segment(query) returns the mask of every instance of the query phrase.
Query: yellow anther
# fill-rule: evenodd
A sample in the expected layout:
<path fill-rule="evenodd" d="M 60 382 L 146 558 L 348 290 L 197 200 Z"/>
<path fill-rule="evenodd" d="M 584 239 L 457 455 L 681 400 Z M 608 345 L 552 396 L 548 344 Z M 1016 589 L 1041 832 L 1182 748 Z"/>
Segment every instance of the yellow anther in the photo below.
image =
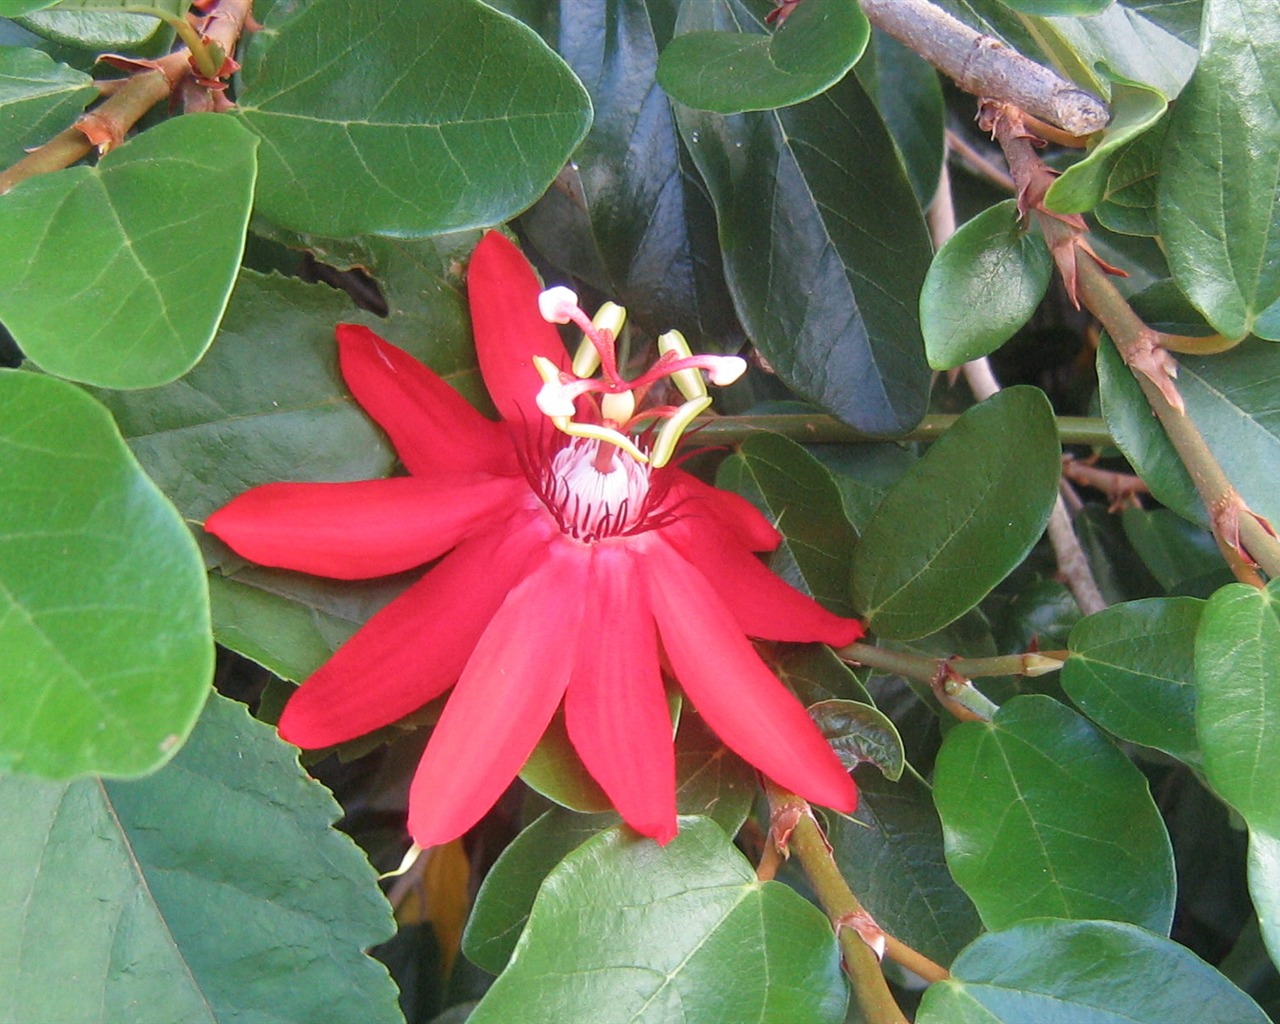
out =
<path fill-rule="evenodd" d="M 533 355 L 532 360 L 535 367 L 544 382 L 548 384 L 560 384 L 559 369 L 554 362 L 545 356 Z"/>
<path fill-rule="evenodd" d="M 665 466 L 674 453 L 681 436 L 694 419 L 711 405 L 712 399 L 706 394 L 700 397 L 694 397 L 682 404 L 674 415 L 664 421 L 658 432 L 649 460 L 654 469 Z"/>
<path fill-rule="evenodd" d="M 562 418 L 556 418 L 552 420 L 556 427 L 568 435 L 610 443 L 626 452 L 641 463 L 650 462 L 649 458 L 628 437 L 616 430 L 598 425 L 579 423 Z"/>
<path fill-rule="evenodd" d="M 579 344 L 574 356 L 571 368 L 574 375 L 580 378 L 592 377 L 601 366 L 600 352 L 590 338 L 584 336 Z M 626 309 L 609 300 L 600 306 L 591 322 L 597 329 L 608 330 L 615 339 L 619 336 L 626 321 Z"/>
<path fill-rule="evenodd" d="M 700 372 L 695 369 L 685 369 L 672 374 L 672 379 L 678 389 L 687 399 L 692 400 L 707 396 L 708 390 Z M 681 332 L 673 330 L 659 336 L 658 345 L 661 354 L 673 353 L 679 358 L 689 358 L 692 354 L 690 347 Z"/>

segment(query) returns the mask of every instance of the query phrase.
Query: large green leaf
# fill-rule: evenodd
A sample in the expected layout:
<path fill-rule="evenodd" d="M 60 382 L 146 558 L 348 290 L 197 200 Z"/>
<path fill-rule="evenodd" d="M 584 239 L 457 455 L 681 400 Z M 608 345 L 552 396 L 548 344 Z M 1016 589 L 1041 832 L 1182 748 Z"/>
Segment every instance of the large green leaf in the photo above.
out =
<path fill-rule="evenodd" d="M 827 836 L 844 877 L 869 912 L 886 931 L 942 964 L 949 963 L 962 947 L 978 934 L 982 926 L 973 905 L 949 874 L 944 856 L 942 828 L 928 786 L 911 775 L 893 783 L 873 772 L 859 773 L 859 806 L 852 820 L 833 815 L 827 817 Z"/>
<path fill-rule="evenodd" d="M 1275 113 L 1280 90 L 1280 26 L 1272 0 L 1205 0 L 1200 63 L 1172 115 L 1159 181 L 1159 223 L 1175 278 L 1217 331 L 1231 338 L 1251 333 L 1273 340 L 1280 339 L 1280 126 Z"/>
<path fill-rule="evenodd" d="M 585 842 L 565 858 L 545 879 L 509 964 L 470 1017 L 469 1024 L 507 1024 L 512 1021 L 597 1024 L 603 1019 L 664 1024 L 677 1019 L 691 1024 L 733 1021 L 737 1024 L 836 1022 L 844 1020 L 846 994 L 833 933 L 822 913 L 780 882 L 758 882 L 754 871 L 715 823 L 705 818 L 685 818 L 677 837 L 664 847 L 613 828 Z"/>
<path fill-rule="evenodd" d="M 1159 749 L 1191 764 L 1199 764 L 1200 756 L 1195 734 L 1194 645 L 1203 602 L 1192 598 L 1155 598 L 1112 606 L 1082 620 L 1071 632 L 1069 657 L 1061 672 L 1062 687 L 1077 705 L 1104 728 L 1123 739 Z"/>
<path fill-rule="evenodd" d="M 48 372 L 96 385 L 120 388 L 150 387 L 175 379 L 194 365 L 210 343 L 222 315 L 238 271 L 254 189 L 256 138 L 225 117 L 183 116 L 158 125 L 111 152 L 94 167 L 78 167 L 26 180 L 0 199 L 0 234 L 6 238 L 6 258 L 0 262 L 0 316 L 30 360 Z"/>
<path fill-rule="evenodd" d="M 5 46 L 0 52 L 0 165 L 7 166 L 20 160 L 26 148 L 39 145 L 68 125 L 98 93 L 88 75 L 55 61 L 39 50 Z"/>
<path fill-rule="evenodd" d="M 1042 534 L 1057 493 L 1060 457 L 1055 421 L 1047 399 L 1037 388 L 1011 387 L 966 412 L 920 461 L 914 464 L 883 500 L 865 526 L 853 560 L 852 601 L 878 635 L 907 640 L 937 631 L 972 607 L 1018 565 Z"/>
<path fill-rule="evenodd" d="M 659 48 L 668 42 L 673 25 L 665 4 L 617 0 L 585 5 L 575 0 L 559 0 L 559 11 L 556 49 L 582 79 L 590 93 L 595 113 L 590 131 L 552 187 L 520 221 L 531 242 L 556 265 L 626 307 L 633 338 L 646 345 L 671 327 L 681 329 L 696 351 L 737 349 L 742 340 L 724 277 L 712 206 L 680 140 L 670 102 L 653 81 Z"/>
<path fill-rule="evenodd" d="M 64 779 L 81 774 L 136 775 L 152 770 L 172 756 L 192 728 L 207 695 L 213 667 L 207 595 L 198 551 L 181 519 L 132 458 L 105 409 L 77 388 L 52 378 L 7 369 L 0 372 L 0 403 L 6 414 L 0 433 L 0 665 L 0 769 Z"/>
<path fill-rule="evenodd" d="M 233 1020 L 349 1020 L 392 1022 L 399 1020 L 395 990 L 382 967 L 361 951 L 392 934 L 392 920 L 365 857 L 347 837 L 328 828 L 341 810 L 297 765 L 295 752 L 236 703 L 214 695 L 189 743 L 164 770 L 142 781 L 106 783 L 92 778 L 61 785 L 11 778 L 0 781 L 0 811 L 6 826 L 0 834 L 0 915 L 8 924 L 0 934 L 0 1017 L 6 1020 L 151 1024 L 156 1021 L 209 1022 Z"/>
<path fill-rule="evenodd" d="M 966 722 L 948 731 L 935 768 L 935 798 L 946 838 L 947 860 L 953 875 L 975 903 L 987 927 L 997 929 L 1040 916 L 1128 921 L 1166 934 L 1172 920 L 1175 889 L 1170 841 L 1141 773 L 1088 721 L 1051 697 L 1025 694 L 1007 702 L 989 723 Z"/>
<path fill-rule="evenodd" d="M 796 588 L 816 598 L 831 611 L 848 616 L 854 614 L 847 597 L 847 583 L 856 535 L 844 514 L 840 494 L 829 472 L 800 446 L 777 434 L 758 434 L 747 438 L 737 453 L 724 461 L 717 474 L 717 485 L 743 495 L 755 504 L 786 538 L 772 560 L 773 569 Z"/>
<path fill-rule="evenodd" d="M 928 235 L 890 135 L 855 76 L 849 76 L 814 100 L 781 110 L 726 116 L 677 107 L 680 131 L 710 191 L 716 209 L 727 278 L 739 316 L 749 336 L 784 383 L 864 432 L 889 436 L 912 428 L 926 408 L 929 375 L 918 327 L 917 296 L 931 255 Z M 682 5 L 680 27 L 740 30 L 752 17 L 731 0 L 699 0 Z"/>
<path fill-rule="evenodd" d="M 796 6 L 773 33 L 761 32 L 752 25 L 745 31 L 694 30 L 676 36 L 663 52 L 657 68 L 658 81 L 672 98 L 688 107 L 728 114 L 784 107 L 810 99 L 838 82 L 858 60 L 867 44 L 871 28 L 855 0 L 816 0 Z"/>
<path fill-rule="evenodd" d="M 1041 234 L 1027 232 L 1019 222 L 1016 200 L 1010 199 L 989 208 L 968 221 L 943 244 L 932 261 L 920 296 L 920 318 L 929 364 L 935 369 L 950 369 L 993 352 L 1027 322 L 1045 294 L 1052 272 L 1053 262 Z"/>
<path fill-rule="evenodd" d="M 1277 664 L 1280 660 L 1280 581 L 1273 580 L 1264 591 L 1241 584 L 1231 584 L 1216 593 L 1206 605 L 1196 641 L 1196 725 L 1204 757 L 1204 771 L 1213 789 L 1243 817 L 1250 827 L 1249 883 L 1264 938 L 1273 959 L 1280 962 L 1280 842 L 1280 778 L 1275 769 L 1280 760 L 1280 702 L 1277 698 Z"/>
<path fill-rule="evenodd" d="M 546 188 L 590 126 L 590 103 L 579 81 L 530 29 L 474 0 L 440 6 L 405 0 L 382 0 L 373 17 L 366 0 L 333 0 L 321 5 L 307 5 L 250 42 L 244 62 L 237 114 L 263 139 L 259 211 L 280 226 L 339 238 L 367 232 L 408 237 L 499 223 L 529 206 Z"/>
<path fill-rule="evenodd" d="M 1166 1024 L 1193 1021 L 1197 1024 L 1266 1024 L 1268 1018 L 1251 999 L 1208 964 L 1181 945 L 1131 925 L 1105 921 L 1038 920 L 982 936 L 959 956 L 952 968 L 953 977 L 930 987 L 921 1004 L 916 1024 L 1121 1024 Z"/>

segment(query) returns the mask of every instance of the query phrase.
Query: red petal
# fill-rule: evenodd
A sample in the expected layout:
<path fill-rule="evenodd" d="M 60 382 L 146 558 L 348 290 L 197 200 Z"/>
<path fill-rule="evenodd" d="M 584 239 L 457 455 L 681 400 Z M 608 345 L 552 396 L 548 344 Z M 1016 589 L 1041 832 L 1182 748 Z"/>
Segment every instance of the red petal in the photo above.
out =
<path fill-rule="evenodd" d="M 674 549 L 659 541 L 651 545 L 642 563 L 663 645 L 674 671 L 687 695 L 712 729 L 730 747 L 780 785 L 812 801 L 849 813 L 856 807 L 856 786 L 801 704 L 764 665 L 704 576 Z"/>
<path fill-rule="evenodd" d="M 465 832 L 481 818 L 513 780 L 545 730 L 564 693 L 574 664 L 584 591 L 590 563 L 587 549 L 575 542 L 551 543 L 543 562 L 511 591 L 478 643 L 430 739 L 410 790 L 409 831 L 419 846 L 428 847 L 450 841 Z"/>
<path fill-rule="evenodd" d="M 363 579 L 398 573 L 437 558 L 486 521 L 509 512 L 513 502 L 531 493 L 524 478 L 460 475 L 441 480 L 406 477 L 344 483 L 285 483 L 264 485 L 246 492 L 207 518 L 204 528 L 230 545 L 239 554 L 255 563 L 341 579 Z"/>
<path fill-rule="evenodd" d="M 469 266 L 467 284 L 472 323 L 478 358 L 489 393 L 503 418 L 514 423 L 537 424 L 544 418 L 534 401 L 543 381 L 532 364 L 533 355 L 544 355 L 563 369 L 568 369 L 570 360 L 556 328 L 541 318 L 537 299 L 543 287 L 521 252 L 500 233 L 487 232 L 476 247 Z"/>
<path fill-rule="evenodd" d="M 657 655 L 657 637 L 644 586 L 625 547 L 598 545 L 593 550 L 592 576 L 588 591 L 580 598 L 585 606 L 576 664 L 565 698 L 566 723 L 571 740 L 587 768 L 629 825 L 639 832 L 666 844 L 676 833 L 675 770 L 672 723 L 664 693 Z"/>
<path fill-rule="evenodd" d="M 725 530 L 709 518 L 683 518 L 661 531 L 663 536 L 714 585 L 720 598 L 733 614 L 743 633 L 761 639 L 798 642 L 823 642 L 839 648 L 851 644 L 866 633 L 861 622 L 831 614 L 814 600 L 783 581 Z"/>
<path fill-rule="evenodd" d="M 663 502 L 664 509 L 676 506 L 684 519 L 700 513 L 710 515 L 734 534 L 751 551 L 774 551 L 781 542 L 781 535 L 752 504 L 738 495 L 710 486 L 682 471 L 673 471 L 669 484 L 668 498 Z"/>
<path fill-rule="evenodd" d="M 465 541 L 419 581 L 374 616 L 289 698 L 278 727 L 283 738 L 303 748 L 319 748 L 343 742 L 395 722 L 423 706 L 456 682 L 477 641 L 528 562 L 531 553 L 545 544 L 545 534 L 525 528 L 512 533 L 504 529 Z"/>
<path fill-rule="evenodd" d="M 404 465 L 415 475 L 482 470 L 500 474 L 514 474 L 520 471 L 507 428 L 484 418 L 438 376 L 402 350 L 384 340 L 366 327 L 340 323 L 336 329 L 343 377 L 360 404 L 388 434 Z"/>

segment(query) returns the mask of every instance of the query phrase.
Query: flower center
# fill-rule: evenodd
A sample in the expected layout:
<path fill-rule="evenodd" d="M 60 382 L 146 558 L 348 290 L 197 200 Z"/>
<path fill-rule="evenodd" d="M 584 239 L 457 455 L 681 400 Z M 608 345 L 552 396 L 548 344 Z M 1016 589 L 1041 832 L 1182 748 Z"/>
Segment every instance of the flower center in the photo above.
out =
<path fill-rule="evenodd" d="M 599 458 L 599 448 L 609 442 L 577 437 L 552 456 L 542 491 L 544 502 L 563 532 L 579 540 L 590 542 L 628 532 L 641 521 L 647 508 L 650 485 L 650 467 L 630 457 L 614 458 L 604 461 Z"/>

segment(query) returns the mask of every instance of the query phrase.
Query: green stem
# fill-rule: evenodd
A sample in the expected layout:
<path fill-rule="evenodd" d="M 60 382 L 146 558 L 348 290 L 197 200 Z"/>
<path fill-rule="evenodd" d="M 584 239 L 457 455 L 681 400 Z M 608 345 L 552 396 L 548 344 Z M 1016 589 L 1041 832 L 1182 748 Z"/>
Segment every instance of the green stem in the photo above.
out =
<path fill-rule="evenodd" d="M 990 721 L 999 707 L 970 683 L 970 677 L 1012 675 L 1038 675 L 1059 668 L 1066 652 L 1033 653 L 976 659 L 938 658 L 859 643 L 855 643 L 835 652 L 845 661 L 869 667 L 887 673 L 920 681 L 932 687 L 940 703 L 961 719 Z"/>
<path fill-rule="evenodd" d="M 830 416 L 814 413 L 707 417 L 695 421 L 693 436 L 704 443 L 729 445 L 739 443 L 754 434 L 762 432 L 776 433 L 802 443 L 848 443 L 886 441 L 932 441 L 938 438 L 957 421 L 957 415 L 938 414 L 926 416 L 914 429 L 902 435 L 889 439 L 862 433 Z M 1058 417 L 1057 422 L 1062 443 L 1079 445 L 1106 446 L 1113 443 L 1105 422 L 1099 418 L 1083 417 Z"/>

